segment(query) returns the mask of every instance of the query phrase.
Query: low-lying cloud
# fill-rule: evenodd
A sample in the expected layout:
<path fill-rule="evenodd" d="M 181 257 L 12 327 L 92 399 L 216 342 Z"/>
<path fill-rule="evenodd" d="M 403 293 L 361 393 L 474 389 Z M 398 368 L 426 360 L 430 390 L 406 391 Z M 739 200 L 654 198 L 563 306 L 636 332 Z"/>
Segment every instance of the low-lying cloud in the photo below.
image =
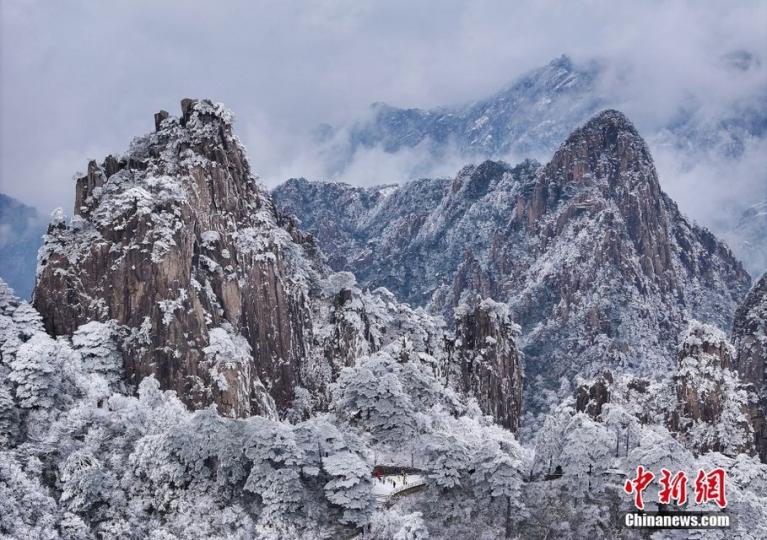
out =
<path fill-rule="evenodd" d="M 716 117 L 721 108 L 752 99 L 765 84 L 767 4 L 760 2 L 504 2 L 500 1 L 366 2 L 340 0 L 312 3 L 272 2 L 47 2 L 28 0 L 1 3 L 0 98 L 0 190 L 48 212 L 55 206 L 71 207 L 73 195 L 72 174 L 86 167 L 87 160 L 126 149 L 131 137 L 152 129 L 152 113 L 162 108 L 172 110 L 182 97 L 209 97 L 225 103 L 236 112 L 238 131 L 249 150 L 252 166 L 271 187 L 291 176 L 320 177 L 327 176 L 326 155 L 316 148 L 310 133 L 321 122 L 342 126 L 365 114 L 370 102 L 383 101 L 399 106 L 432 107 L 486 97 L 521 74 L 565 53 L 580 61 L 597 58 L 612 66 L 601 91 L 620 94 L 627 113 L 640 128 L 659 126 L 687 107 L 698 115 Z M 718 164 L 679 165 L 672 150 L 661 150 L 655 160 L 674 177 L 666 186 L 689 214 L 692 208 L 717 206 L 711 199 L 729 194 L 717 188 Z M 375 149 L 359 152 L 340 179 L 356 183 L 390 183 L 407 179 L 417 161 L 425 159 L 423 147 L 392 156 Z M 748 178 L 750 167 L 765 169 L 757 147 L 738 160 L 739 174 Z M 753 65 L 734 74 L 726 61 L 741 50 L 753 54 Z M 452 176 L 463 164 L 460 157 L 437 161 L 431 173 Z"/>

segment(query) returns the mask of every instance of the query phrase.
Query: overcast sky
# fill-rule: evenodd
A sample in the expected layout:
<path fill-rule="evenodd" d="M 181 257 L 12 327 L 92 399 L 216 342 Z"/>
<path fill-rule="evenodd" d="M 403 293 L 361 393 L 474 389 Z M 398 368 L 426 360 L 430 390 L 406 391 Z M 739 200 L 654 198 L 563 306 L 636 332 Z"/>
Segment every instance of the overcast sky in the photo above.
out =
<path fill-rule="evenodd" d="M 297 156 L 309 130 L 321 121 L 337 124 L 364 113 L 370 102 L 382 101 L 401 106 L 430 106 L 460 102 L 488 95 L 522 73 L 566 52 L 576 60 L 605 57 L 631 67 L 635 78 L 638 124 L 649 124 L 688 98 L 716 103 L 751 91 L 765 79 L 733 83 L 716 64 L 723 54 L 740 49 L 764 54 L 766 48 L 767 2 L 603 2 L 383 1 L 340 0 L 320 2 L 60 1 L 0 0 L 1 35 L 0 81 L 2 130 L 0 134 L 0 190 L 48 212 L 57 206 L 71 207 L 74 173 L 84 170 L 89 159 L 124 151 L 132 137 L 153 129 L 153 113 L 163 108 L 177 114 L 181 97 L 208 97 L 225 103 L 236 113 L 238 134 L 247 146 L 252 166 L 271 186 L 289 174 L 301 174 Z"/>

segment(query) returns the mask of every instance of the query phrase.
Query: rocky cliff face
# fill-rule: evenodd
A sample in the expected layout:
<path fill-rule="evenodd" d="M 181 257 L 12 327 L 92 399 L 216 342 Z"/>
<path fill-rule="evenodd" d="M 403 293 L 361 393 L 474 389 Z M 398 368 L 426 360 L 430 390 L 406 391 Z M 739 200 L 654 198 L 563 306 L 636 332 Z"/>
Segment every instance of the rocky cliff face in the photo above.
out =
<path fill-rule="evenodd" d="M 362 284 L 375 287 L 382 286 L 388 288 L 404 301 L 425 306 L 431 297 L 436 283 L 444 283 L 465 253 L 458 245 L 449 259 L 443 249 L 439 251 L 420 239 L 426 220 L 432 217 L 443 198 L 450 181 L 445 179 L 419 180 L 399 186 L 386 186 L 378 188 L 360 188 L 338 183 L 317 183 L 302 179 L 291 179 L 273 192 L 274 201 L 280 209 L 299 218 L 302 229 L 312 233 L 327 255 L 328 261 L 333 270 L 351 270 Z M 423 275 L 430 275 L 435 278 L 426 283 Z M 438 252 L 441 258 L 433 257 Z"/>
<path fill-rule="evenodd" d="M 273 412 L 272 398 L 281 409 L 291 402 L 311 332 L 307 294 L 307 259 L 302 258 L 302 238 L 276 211 L 250 171 L 243 150 L 231 130 L 231 115 L 220 106 L 204 101 L 184 100 L 180 119 L 159 112 L 154 133 L 135 140 L 126 156 L 89 163 L 87 174 L 77 181 L 75 218 L 69 226 L 60 220 L 51 224 L 41 252 L 33 305 L 42 313 L 47 330 L 55 335 L 69 334 L 86 321 L 114 319 L 127 332 L 123 344 L 127 371 L 134 383 L 153 373 L 165 387 L 175 390 L 190 404 L 198 407 L 215 400 L 231 415 Z"/>
<path fill-rule="evenodd" d="M 362 291 L 350 273 L 333 273 L 325 266 L 312 238 L 301 233 L 292 219 L 279 212 L 251 172 L 243 150 L 233 133 L 230 112 L 208 101 L 183 100 L 180 118 L 158 112 L 155 132 L 135 140 L 126 155 L 89 163 L 87 173 L 77 180 L 75 216 L 69 224 L 59 215 L 51 223 L 39 256 L 38 278 L 33 300 L 49 333 L 68 336 L 90 320 L 113 321 L 128 381 L 134 385 L 153 374 L 164 388 L 175 390 L 185 403 L 195 408 L 214 403 L 228 416 L 285 415 L 300 418 L 313 408 L 328 406 L 330 386 L 342 368 L 397 341 L 407 345 L 407 350 L 430 358 L 437 372 L 449 373 L 454 351 L 462 358 L 464 350 L 450 339 L 440 318 L 401 303 L 387 290 Z M 517 426 L 521 382 L 516 349 L 507 323 L 495 326 L 482 322 L 482 331 L 502 344 L 504 357 L 494 369 L 498 381 L 505 380 L 503 388 L 484 398 L 488 413 L 509 427 Z"/>
<path fill-rule="evenodd" d="M 746 273 L 727 248 L 706 231 L 689 223 L 661 190 L 647 147 L 629 122 L 619 112 L 606 111 L 572 134 L 526 192 L 515 197 L 514 213 L 505 230 L 507 238 L 516 238 L 519 244 L 490 252 L 488 268 L 502 268 L 503 286 L 516 320 L 529 331 L 524 342 L 531 356 L 554 358 L 553 370 L 558 376 L 571 374 L 573 367 L 591 374 L 604 364 L 643 373 L 659 373 L 667 368 L 668 351 L 673 351 L 678 335 L 692 316 L 725 327 L 750 280 Z"/>
<path fill-rule="evenodd" d="M 594 374 L 607 367 L 649 374 L 663 372 L 672 365 L 678 335 L 692 316 L 727 328 L 737 304 L 748 289 L 750 279 L 732 253 L 709 232 L 688 222 L 661 189 L 649 150 L 633 126 L 619 111 L 604 111 L 572 134 L 545 167 L 529 160 L 513 168 L 494 161 L 464 168 L 454 180 L 419 180 L 394 189 L 364 189 L 294 180 L 274 190 L 276 204 L 293 214 L 322 242 L 325 234 L 313 216 L 318 214 L 337 215 L 336 242 L 345 246 L 344 262 L 331 253 L 330 260 L 354 272 L 365 286 L 385 285 L 404 299 L 450 316 L 455 307 L 478 292 L 509 304 L 512 318 L 523 327 L 519 342 L 526 354 L 526 377 L 531 386 L 557 388 L 561 377 L 571 380 L 576 373 Z M 336 200 L 360 200 L 353 214 L 345 213 Z"/>
<path fill-rule="evenodd" d="M 509 319 L 508 306 L 488 299 L 482 300 L 478 299 L 471 305 L 464 305 L 462 310 L 456 314 L 456 335 L 453 345 L 456 359 L 450 363 L 457 371 L 458 389 L 465 394 L 475 396 L 482 411 L 496 419 L 500 424 L 514 432 L 518 432 L 522 405 L 522 368 L 520 355 L 515 342 L 519 328 Z"/>
<path fill-rule="evenodd" d="M 733 331 L 733 341 L 736 348 L 735 367 L 744 381 L 752 385 L 758 397 L 758 401 L 752 408 L 752 416 L 754 420 L 754 426 L 756 447 L 762 461 L 767 462 L 767 398 L 767 273 L 753 287 L 742 304 L 736 312 Z"/>
<path fill-rule="evenodd" d="M 584 412 L 593 418 L 599 417 L 602 413 L 603 407 L 610 402 L 610 386 L 615 382 L 612 374 L 608 369 L 588 384 L 582 384 L 577 390 L 575 396 L 575 410 L 579 412 Z"/>

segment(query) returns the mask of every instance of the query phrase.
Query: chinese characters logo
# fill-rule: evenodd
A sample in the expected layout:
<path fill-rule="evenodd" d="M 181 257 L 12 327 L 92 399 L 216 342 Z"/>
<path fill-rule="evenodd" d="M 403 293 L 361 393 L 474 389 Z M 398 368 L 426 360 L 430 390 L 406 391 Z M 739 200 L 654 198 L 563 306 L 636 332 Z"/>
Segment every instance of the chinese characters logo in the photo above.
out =
<path fill-rule="evenodd" d="M 721 468 L 715 468 L 710 471 L 699 470 L 693 484 L 696 504 L 714 503 L 721 508 L 725 508 L 727 504 L 725 488 L 726 472 Z M 663 467 L 659 481 L 661 489 L 658 494 L 658 503 L 667 505 L 674 501 L 676 505 L 681 506 L 685 505 L 688 499 L 688 479 L 686 473 L 682 471 L 673 474 Z M 626 481 L 624 487 L 625 493 L 634 495 L 634 504 L 637 509 L 644 510 L 643 493 L 657 476 L 640 465 L 636 470 L 636 477 Z"/>

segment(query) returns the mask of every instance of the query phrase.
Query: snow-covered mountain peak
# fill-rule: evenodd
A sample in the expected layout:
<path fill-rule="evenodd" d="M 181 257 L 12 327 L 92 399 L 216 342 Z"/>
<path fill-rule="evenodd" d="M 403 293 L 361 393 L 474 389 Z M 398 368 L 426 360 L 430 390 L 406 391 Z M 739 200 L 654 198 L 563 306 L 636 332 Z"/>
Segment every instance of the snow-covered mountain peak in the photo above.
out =
<path fill-rule="evenodd" d="M 275 203 L 298 216 L 309 232 L 316 234 L 337 270 L 352 270 L 364 286 L 385 286 L 409 302 L 424 305 L 450 319 L 454 309 L 477 293 L 509 304 L 513 318 L 523 328 L 520 341 L 527 358 L 526 375 L 531 397 L 544 387 L 555 388 L 578 373 L 592 374 L 604 368 L 660 375 L 672 364 L 678 335 L 692 317 L 727 328 L 736 305 L 748 289 L 749 277 L 727 247 L 706 231 L 688 222 L 661 188 L 650 152 L 634 125 L 620 112 L 609 110 L 599 113 L 570 134 L 544 167 L 531 160 L 514 167 L 493 160 L 462 168 L 452 181 L 436 179 L 405 183 L 383 203 L 357 204 L 350 213 L 342 201 L 362 201 L 368 191 L 340 184 L 304 183 L 274 190 Z M 323 216 L 334 216 L 334 226 L 327 227 Z M 531 403 L 530 409 L 546 408 L 544 403 Z"/>
<path fill-rule="evenodd" d="M 547 162 L 569 135 L 605 108 L 618 108 L 630 113 L 656 157 L 665 189 L 677 196 L 684 212 L 725 238 L 755 276 L 766 269 L 763 227 L 738 225 L 739 217 L 753 201 L 766 198 L 758 162 L 766 137 L 764 77 L 759 77 L 764 65 L 757 53 L 739 50 L 719 60 L 731 77 L 748 78 L 749 93 L 723 100 L 705 99 L 697 92 L 659 108 L 647 103 L 643 87 L 647 82 L 635 65 L 616 62 L 608 57 L 585 60 L 562 56 L 526 73 L 492 94 L 465 103 L 428 108 L 399 108 L 392 104 L 377 103 L 367 114 L 345 127 L 338 125 L 331 144 L 322 147 L 323 176 L 345 179 L 351 183 L 369 183 L 380 176 L 374 171 L 354 172 L 359 163 L 381 153 L 399 153 L 404 159 L 401 180 L 445 174 L 444 164 L 457 161 L 478 162 L 485 159 L 515 161 L 529 156 Z M 691 186 L 704 197 L 712 197 L 726 204 L 697 201 Z M 727 178 L 733 189 L 722 188 L 721 178 Z M 688 181 L 690 188 L 680 188 Z"/>
<path fill-rule="evenodd" d="M 645 142 L 629 119 L 622 113 L 616 110 L 609 109 L 599 113 L 569 135 L 541 174 L 558 182 L 560 190 L 569 191 L 577 187 L 601 186 L 603 195 L 612 198 L 619 197 L 627 191 L 635 193 L 639 190 L 650 189 L 645 198 L 655 199 L 659 198 L 661 190 L 656 170 L 648 148 Z"/>
<path fill-rule="evenodd" d="M 52 223 L 40 252 L 34 304 L 40 311 L 48 331 L 56 335 L 69 335 L 88 320 L 115 321 L 119 328 L 129 381 L 135 383 L 153 373 L 164 387 L 175 390 L 188 405 L 199 406 L 215 402 L 228 415 L 275 414 L 275 405 L 283 409 L 291 403 L 309 340 L 307 291 L 319 267 L 310 245 L 290 220 L 279 214 L 249 168 L 244 149 L 232 132 L 232 114 L 222 105 L 206 100 L 182 100 L 179 118 L 162 111 L 155 115 L 155 131 L 134 139 L 124 157 L 109 156 L 101 163 L 89 162 L 87 174 L 77 180 L 74 220 Z"/>
<path fill-rule="evenodd" d="M 590 119 L 581 127 L 575 130 L 568 138 L 565 144 L 583 137 L 591 138 L 595 133 L 600 135 L 603 139 L 605 144 L 611 144 L 620 136 L 626 132 L 625 136 L 633 137 L 641 141 L 641 137 L 631 121 L 620 111 L 613 109 L 605 109 L 594 116 Z"/>

